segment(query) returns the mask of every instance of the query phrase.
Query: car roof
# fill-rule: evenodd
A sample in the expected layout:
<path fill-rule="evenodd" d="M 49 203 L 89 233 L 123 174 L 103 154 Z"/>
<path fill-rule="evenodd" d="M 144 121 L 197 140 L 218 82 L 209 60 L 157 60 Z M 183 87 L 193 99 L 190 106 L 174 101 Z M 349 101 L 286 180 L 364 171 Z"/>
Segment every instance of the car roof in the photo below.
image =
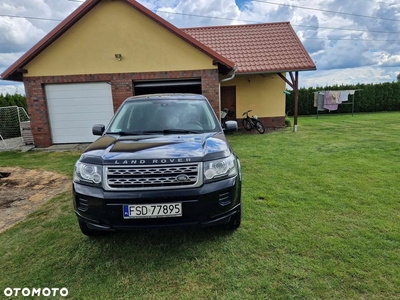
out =
<path fill-rule="evenodd" d="M 145 99 L 154 100 L 206 100 L 206 98 L 202 95 L 198 94 L 182 93 L 165 93 L 161 94 L 149 94 L 130 97 L 124 100 L 128 102 L 140 100 L 147 100 Z"/>

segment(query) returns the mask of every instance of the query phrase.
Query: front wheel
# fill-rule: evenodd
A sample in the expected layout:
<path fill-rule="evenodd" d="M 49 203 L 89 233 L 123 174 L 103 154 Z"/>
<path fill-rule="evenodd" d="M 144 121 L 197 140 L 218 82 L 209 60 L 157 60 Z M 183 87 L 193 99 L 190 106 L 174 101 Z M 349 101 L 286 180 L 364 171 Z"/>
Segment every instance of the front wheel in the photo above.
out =
<path fill-rule="evenodd" d="M 265 133 L 265 127 L 262 122 L 257 120 L 255 124 L 255 126 L 258 132 L 261 134 Z"/>
<path fill-rule="evenodd" d="M 252 128 L 252 126 L 249 120 L 247 119 L 243 119 L 242 122 L 243 127 L 248 131 L 250 131 Z"/>

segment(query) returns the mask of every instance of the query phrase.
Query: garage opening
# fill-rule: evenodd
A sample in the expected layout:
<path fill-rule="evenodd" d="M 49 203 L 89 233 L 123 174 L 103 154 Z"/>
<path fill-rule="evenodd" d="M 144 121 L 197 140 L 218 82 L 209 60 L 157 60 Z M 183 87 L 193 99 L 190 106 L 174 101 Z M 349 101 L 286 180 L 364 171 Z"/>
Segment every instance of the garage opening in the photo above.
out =
<path fill-rule="evenodd" d="M 83 143 L 92 142 L 98 138 L 92 134 L 92 126 L 95 124 L 108 124 L 113 116 L 114 112 L 111 85 L 105 82 L 99 82 L 97 83 L 79 83 L 49 84 L 45 85 L 46 96 L 52 139 L 53 144 L 74 143 Z"/>
<path fill-rule="evenodd" d="M 192 79 L 188 80 L 176 80 L 154 81 L 140 81 L 134 82 L 134 89 L 135 95 L 139 95 L 161 93 L 189 93 L 200 94 L 202 93 L 201 84 L 201 79 Z"/>

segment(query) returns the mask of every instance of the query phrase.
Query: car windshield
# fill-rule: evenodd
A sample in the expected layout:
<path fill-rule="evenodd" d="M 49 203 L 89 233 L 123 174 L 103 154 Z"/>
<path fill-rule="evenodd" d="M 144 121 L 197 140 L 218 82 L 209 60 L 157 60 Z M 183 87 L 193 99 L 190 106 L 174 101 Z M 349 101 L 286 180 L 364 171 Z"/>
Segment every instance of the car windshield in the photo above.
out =
<path fill-rule="evenodd" d="M 204 100 L 183 99 L 175 100 L 163 100 L 146 99 L 125 102 L 114 118 L 107 131 L 109 133 L 118 133 L 122 135 L 133 135 L 162 133 L 164 134 L 187 133 L 199 133 L 220 131 L 221 128 L 210 105 Z"/>

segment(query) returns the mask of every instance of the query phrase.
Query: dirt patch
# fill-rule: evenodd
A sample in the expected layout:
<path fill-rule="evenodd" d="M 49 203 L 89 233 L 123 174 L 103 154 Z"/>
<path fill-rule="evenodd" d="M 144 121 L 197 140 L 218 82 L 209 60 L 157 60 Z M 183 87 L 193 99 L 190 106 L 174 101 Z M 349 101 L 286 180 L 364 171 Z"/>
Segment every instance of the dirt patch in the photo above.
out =
<path fill-rule="evenodd" d="M 0 178 L 0 233 L 21 220 L 30 213 L 37 209 L 43 203 L 59 193 L 65 191 L 70 187 L 71 181 L 65 176 L 52 172 L 37 170 L 28 170 L 20 168 L 7 168 L 1 167 L 1 172 L 11 172 L 10 176 L 6 178 Z"/>

